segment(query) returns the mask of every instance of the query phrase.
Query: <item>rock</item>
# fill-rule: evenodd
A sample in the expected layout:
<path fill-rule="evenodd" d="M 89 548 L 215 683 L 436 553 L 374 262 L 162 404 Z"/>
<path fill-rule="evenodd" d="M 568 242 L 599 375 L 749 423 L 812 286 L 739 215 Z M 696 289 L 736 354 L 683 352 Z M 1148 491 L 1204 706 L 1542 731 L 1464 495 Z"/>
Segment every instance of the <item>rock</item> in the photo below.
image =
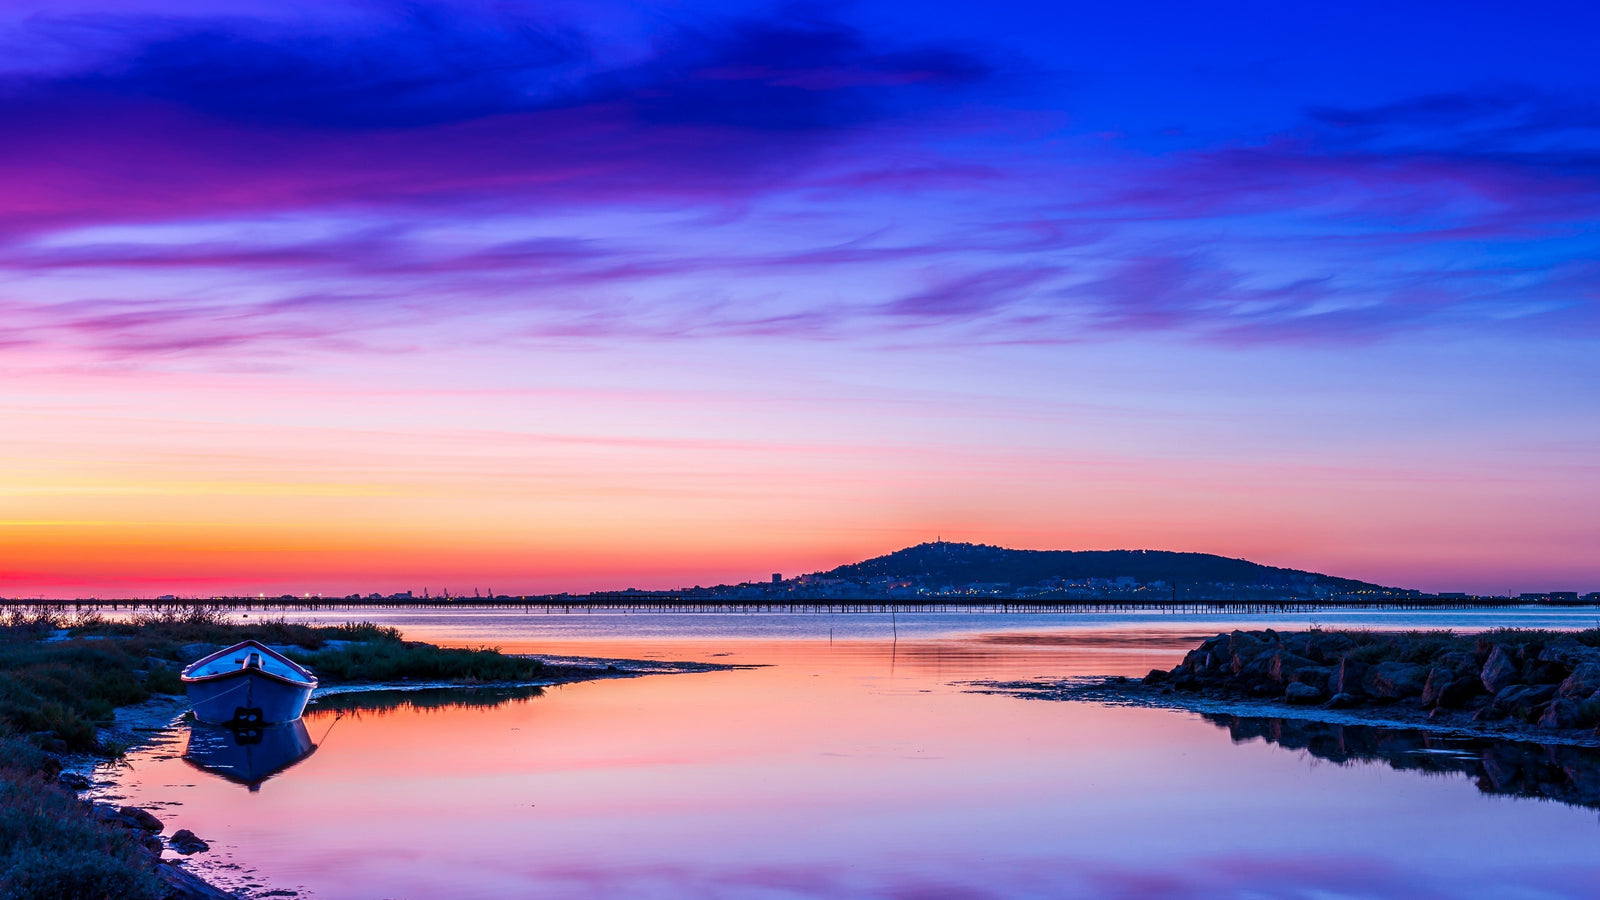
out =
<path fill-rule="evenodd" d="M 1273 681 L 1279 684 L 1284 684 L 1294 680 L 1295 673 L 1301 669 L 1315 666 L 1314 660 L 1298 655 L 1283 649 L 1270 654 L 1267 675 Z"/>
<path fill-rule="evenodd" d="M 1359 705 L 1360 701 L 1357 697 L 1349 693 L 1340 692 L 1333 695 L 1324 706 L 1330 709 L 1344 709 Z"/>
<path fill-rule="evenodd" d="M 1428 670 L 1419 665 L 1399 662 L 1385 662 L 1372 666 L 1363 682 L 1366 691 L 1373 697 L 1394 700 L 1421 695 L 1427 681 Z"/>
<path fill-rule="evenodd" d="M 1197 648 L 1185 655 L 1183 665 L 1198 673 L 1212 673 L 1227 667 L 1229 656 L 1227 649 L 1230 639 L 1229 634 L 1220 634 L 1206 640 Z"/>
<path fill-rule="evenodd" d="M 1483 686 L 1489 693 L 1498 695 L 1501 691 L 1517 682 L 1520 677 L 1520 672 L 1512 654 L 1504 645 L 1495 645 L 1481 670 L 1480 676 Z"/>
<path fill-rule="evenodd" d="M 1345 658 L 1341 659 L 1331 678 L 1327 689 L 1336 694 L 1341 693 L 1360 695 L 1366 693 L 1363 684 L 1368 668 L 1365 664 Z"/>
<path fill-rule="evenodd" d="M 91 782 L 83 775 L 71 772 L 62 772 L 58 778 L 58 783 L 67 788 L 76 791 L 86 790 L 91 786 Z"/>
<path fill-rule="evenodd" d="M 1506 687 L 1495 695 L 1492 708 L 1497 709 L 1503 713 L 1527 720 L 1531 719 L 1535 708 L 1548 701 L 1555 694 L 1556 685 L 1518 685 L 1514 684 Z"/>
<path fill-rule="evenodd" d="M 1258 656 L 1266 648 L 1266 643 L 1258 633 L 1250 633 L 1236 630 L 1229 635 L 1227 653 L 1231 670 L 1236 674 L 1240 673 L 1247 664 Z"/>
<path fill-rule="evenodd" d="M 159 858 L 165 847 L 158 835 L 149 833 L 141 834 L 139 839 L 141 847 L 148 853 Z"/>
<path fill-rule="evenodd" d="M 1521 681 L 1530 684 L 1560 684 L 1570 673 L 1571 669 L 1563 664 L 1555 662 L 1546 662 L 1533 658 L 1525 661 L 1520 669 Z"/>
<path fill-rule="evenodd" d="M 1236 671 L 1237 678 L 1249 684 L 1259 685 L 1265 682 L 1274 680 L 1272 676 L 1276 652 L 1264 651 L 1248 661 Z"/>
<path fill-rule="evenodd" d="M 1332 675 L 1333 670 L 1325 666 L 1314 665 L 1302 667 L 1292 674 L 1292 681 L 1310 685 L 1315 688 L 1321 693 L 1326 693 L 1328 684 Z"/>
<path fill-rule="evenodd" d="M 172 835 L 168 842 L 172 849 L 181 854 L 189 855 L 210 850 L 209 844 L 187 829 L 181 829 Z"/>
<path fill-rule="evenodd" d="M 1578 727 L 1581 723 L 1579 710 L 1581 705 L 1574 700 L 1564 699 L 1556 699 L 1548 704 L 1537 723 L 1540 728 L 1562 729 Z"/>
<path fill-rule="evenodd" d="M 1298 705 L 1308 705 L 1320 702 L 1323 697 L 1323 691 L 1313 685 L 1302 682 L 1290 682 L 1285 689 L 1285 699 L 1288 703 Z"/>
<path fill-rule="evenodd" d="M 1443 689 L 1437 698 L 1436 703 L 1438 708 L 1456 709 L 1465 705 L 1473 699 L 1483 693 L 1483 688 L 1479 676 L 1475 673 L 1459 676 Z"/>
<path fill-rule="evenodd" d="M 1547 646 L 1538 654 L 1537 659 L 1542 662 L 1557 663 L 1573 669 L 1585 662 L 1600 662 L 1600 651 L 1569 639 Z"/>
<path fill-rule="evenodd" d="M 1153 685 L 1162 684 L 1168 681 L 1170 677 L 1167 671 L 1159 669 L 1153 669 L 1142 679 L 1142 683 L 1146 685 Z"/>
<path fill-rule="evenodd" d="M 1333 663 L 1355 646 L 1355 641 L 1346 635 L 1330 632 L 1312 631 L 1306 633 L 1308 644 L 1305 655 L 1324 663 Z"/>
<path fill-rule="evenodd" d="M 1594 695 L 1596 691 L 1600 691 L 1600 662 L 1581 662 L 1572 670 L 1570 675 L 1561 683 L 1556 694 L 1564 699 L 1583 699 Z"/>
<path fill-rule="evenodd" d="M 209 884 L 176 863 L 169 863 L 156 867 L 156 873 L 166 885 L 166 900 L 236 900 L 235 895 L 223 891 Z"/>
<path fill-rule="evenodd" d="M 129 823 L 129 825 L 149 832 L 159 833 L 163 828 L 162 822 L 152 814 L 141 808 L 133 806 L 123 806 L 118 811 L 119 816 Z"/>
<path fill-rule="evenodd" d="M 1436 665 L 1429 672 L 1427 680 L 1419 699 L 1425 708 L 1437 707 L 1441 698 L 1445 691 L 1454 680 L 1454 674 L 1448 667 L 1441 665 Z"/>

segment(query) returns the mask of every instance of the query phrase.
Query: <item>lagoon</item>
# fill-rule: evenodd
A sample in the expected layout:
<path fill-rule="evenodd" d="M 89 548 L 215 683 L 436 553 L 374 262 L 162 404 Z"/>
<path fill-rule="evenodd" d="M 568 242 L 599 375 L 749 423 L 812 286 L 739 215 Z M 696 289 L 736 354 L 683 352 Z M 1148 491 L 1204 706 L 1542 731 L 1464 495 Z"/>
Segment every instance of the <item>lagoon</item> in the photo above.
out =
<path fill-rule="evenodd" d="M 549 655 L 718 662 L 749 668 L 598 681 L 533 692 L 431 691 L 318 700 L 304 720 L 316 751 L 251 787 L 182 758 L 191 737 L 184 726 L 129 756 L 110 790 L 213 842 L 192 864 L 222 885 L 263 897 L 276 890 L 313 898 L 684 897 L 1584 897 L 1600 884 L 1600 822 L 1592 807 L 1484 792 L 1469 773 L 1328 758 L 1190 713 L 1045 701 L 973 692 L 977 681 L 1142 673 L 1174 664 L 1200 637 L 1237 626 L 1382 628 L 1593 627 L 1597 611 L 1532 609 L 1442 613 L 1349 611 L 1269 618 L 1226 614 L 649 614 L 616 612 L 386 611 L 379 619 L 422 641 Z M 294 618 L 340 621 L 339 613 Z"/>

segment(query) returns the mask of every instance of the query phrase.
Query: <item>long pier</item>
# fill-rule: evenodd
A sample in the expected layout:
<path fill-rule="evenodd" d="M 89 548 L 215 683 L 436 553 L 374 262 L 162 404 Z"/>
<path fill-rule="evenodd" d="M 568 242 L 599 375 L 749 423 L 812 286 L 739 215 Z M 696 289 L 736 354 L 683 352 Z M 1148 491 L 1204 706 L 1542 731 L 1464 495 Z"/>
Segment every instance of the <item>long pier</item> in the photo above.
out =
<path fill-rule="evenodd" d="M 1283 597 L 1279 598 L 1082 599 L 969 597 L 908 598 L 861 597 L 849 598 L 727 598 L 687 592 L 624 592 L 601 594 L 402 599 L 352 598 L 247 598 L 0 599 L 0 609 L 75 612 L 106 611 L 151 614 L 180 614 L 189 610 L 313 612 L 317 611 L 484 610 L 494 609 L 554 613 L 612 612 L 775 613 L 1026 613 L 1155 612 L 1180 613 L 1224 612 L 1245 613 L 1286 613 L 1344 609 L 1422 611 L 1515 608 L 1600 608 L 1595 602 L 1533 602 L 1519 598 L 1348 597 L 1330 598 Z"/>

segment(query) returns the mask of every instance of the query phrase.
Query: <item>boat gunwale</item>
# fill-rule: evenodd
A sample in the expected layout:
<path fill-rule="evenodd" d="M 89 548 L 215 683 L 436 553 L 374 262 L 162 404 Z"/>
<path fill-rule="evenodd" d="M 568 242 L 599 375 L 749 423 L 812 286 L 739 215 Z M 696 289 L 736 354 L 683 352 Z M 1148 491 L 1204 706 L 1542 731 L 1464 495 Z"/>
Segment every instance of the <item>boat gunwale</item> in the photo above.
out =
<path fill-rule="evenodd" d="M 203 684 L 248 675 L 256 675 L 291 686 L 315 688 L 319 682 L 314 673 L 275 650 L 253 639 L 249 639 L 210 654 L 184 667 L 180 674 L 180 680 L 186 684 Z M 304 680 L 298 680 L 260 668 L 239 668 L 211 674 L 197 676 L 189 674 L 195 669 L 243 648 L 254 647 L 285 663 L 291 670 L 304 676 Z"/>

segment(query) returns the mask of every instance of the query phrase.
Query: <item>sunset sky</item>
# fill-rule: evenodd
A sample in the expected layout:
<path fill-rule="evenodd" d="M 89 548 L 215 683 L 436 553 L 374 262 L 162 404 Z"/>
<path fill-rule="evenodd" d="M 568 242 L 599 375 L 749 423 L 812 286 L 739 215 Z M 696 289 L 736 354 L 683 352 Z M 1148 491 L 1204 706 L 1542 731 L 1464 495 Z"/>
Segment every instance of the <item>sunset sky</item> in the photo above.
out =
<path fill-rule="evenodd" d="M 1153 548 L 1211 552 L 1406 587 L 1487 592 L 1600 589 L 1600 124 L 1599 6 L 1591 3 L 667 3 L 369 3 L 191 0 L 0 2 L 0 596 L 487 590 L 509 593 L 711 584 L 828 568 L 936 537 L 1039 549 Z"/>

